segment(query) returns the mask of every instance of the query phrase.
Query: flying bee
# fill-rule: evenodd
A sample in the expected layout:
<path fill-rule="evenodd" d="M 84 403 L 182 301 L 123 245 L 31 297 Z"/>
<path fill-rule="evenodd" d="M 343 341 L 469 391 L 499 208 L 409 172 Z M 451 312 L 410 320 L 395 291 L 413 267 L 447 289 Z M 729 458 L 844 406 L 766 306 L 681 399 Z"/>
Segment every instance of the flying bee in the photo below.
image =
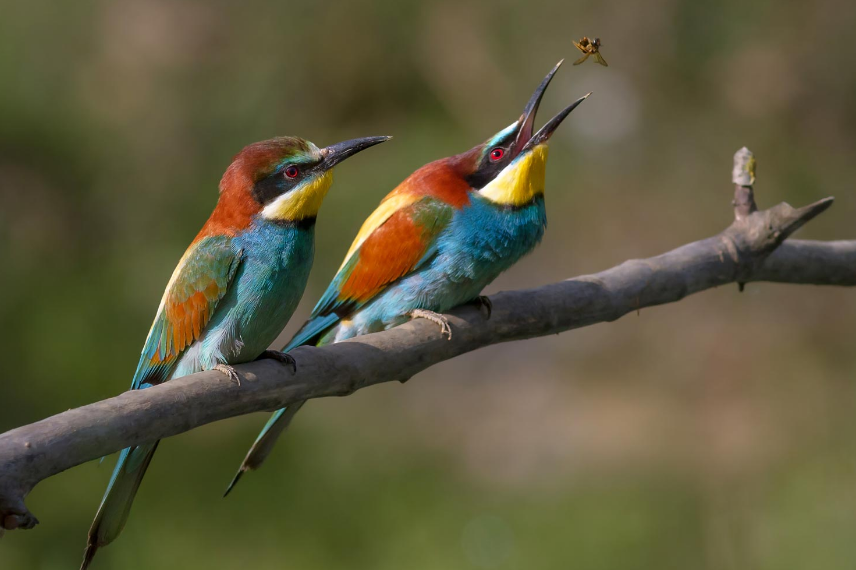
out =
<path fill-rule="evenodd" d="M 593 56 L 596 62 L 604 66 L 609 66 L 600 53 L 601 42 L 599 38 L 595 38 L 591 40 L 585 36 L 577 42 L 573 42 L 574 44 L 584 55 L 574 62 L 573 65 L 578 65 L 584 62 L 589 56 Z"/>

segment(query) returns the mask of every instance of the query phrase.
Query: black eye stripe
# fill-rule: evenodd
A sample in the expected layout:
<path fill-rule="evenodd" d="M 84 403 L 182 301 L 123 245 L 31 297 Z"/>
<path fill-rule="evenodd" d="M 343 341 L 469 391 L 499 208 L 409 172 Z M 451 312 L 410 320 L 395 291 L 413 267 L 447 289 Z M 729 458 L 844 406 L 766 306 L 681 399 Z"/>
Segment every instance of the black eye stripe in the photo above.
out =
<path fill-rule="evenodd" d="M 492 159 L 491 154 L 496 147 L 493 148 L 482 160 L 477 170 L 465 178 L 473 189 L 481 189 L 494 178 L 503 168 L 508 163 L 505 159 L 509 156 L 503 148 L 503 156 L 496 160 Z"/>
<path fill-rule="evenodd" d="M 256 180 L 249 192 L 256 203 L 262 206 L 266 206 L 281 196 L 295 189 L 308 180 L 324 171 L 324 157 L 316 150 L 305 145 L 297 149 L 299 152 L 291 154 L 284 154 L 276 163 L 272 163 L 262 171 L 260 167 L 253 175 Z M 289 169 L 296 168 L 296 172 Z"/>
<path fill-rule="evenodd" d="M 308 165 L 289 164 L 285 167 L 275 172 L 256 182 L 253 187 L 251 192 L 254 200 L 262 206 L 266 206 L 280 196 L 290 191 L 302 182 L 305 176 L 311 169 Z M 293 176 L 289 176 L 287 172 L 289 168 L 295 168 L 298 172 Z"/>
<path fill-rule="evenodd" d="M 262 179 L 255 183 L 252 189 L 252 195 L 255 201 L 261 205 L 267 205 L 283 193 L 283 177 L 278 176 L 269 176 Z"/>

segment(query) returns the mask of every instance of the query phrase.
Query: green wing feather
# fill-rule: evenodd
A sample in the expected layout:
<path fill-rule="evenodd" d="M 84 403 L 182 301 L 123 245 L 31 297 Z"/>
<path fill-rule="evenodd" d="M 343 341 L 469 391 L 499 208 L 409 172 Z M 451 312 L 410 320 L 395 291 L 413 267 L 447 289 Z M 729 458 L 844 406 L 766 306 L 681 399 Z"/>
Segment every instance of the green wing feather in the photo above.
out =
<path fill-rule="evenodd" d="M 180 261 L 166 289 L 159 309 L 143 349 L 131 389 L 138 389 L 144 384 L 157 384 L 167 380 L 184 350 L 200 337 L 235 275 L 242 259 L 242 251 L 236 248 L 231 237 L 225 236 L 210 236 L 193 243 Z"/>

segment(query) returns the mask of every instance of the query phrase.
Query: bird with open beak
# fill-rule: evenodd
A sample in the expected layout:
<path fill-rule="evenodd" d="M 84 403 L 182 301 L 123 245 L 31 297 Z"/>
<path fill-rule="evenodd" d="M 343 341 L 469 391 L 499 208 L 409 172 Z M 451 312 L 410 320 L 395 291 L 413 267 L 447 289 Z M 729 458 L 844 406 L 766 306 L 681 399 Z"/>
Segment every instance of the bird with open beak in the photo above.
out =
<path fill-rule="evenodd" d="M 442 313 L 463 303 L 478 301 L 491 307 L 481 295 L 482 289 L 540 243 L 546 227 L 544 188 L 549 139 L 565 118 L 589 95 L 576 100 L 534 133 L 535 116 L 545 91 L 562 62 L 558 63 L 540 83 L 519 119 L 484 142 L 463 153 L 432 162 L 416 170 L 388 195 L 362 225 L 338 272 L 313 311 L 309 319 L 284 350 L 303 345 L 322 345 L 390 328 L 414 318 L 432 319 L 451 339 L 451 328 Z M 229 487 L 227 495 L 245 472 L 259 467 L 270 452 L 276 440 L 302 405 L 303 401 L 276 412 L 259 435 Z"/>

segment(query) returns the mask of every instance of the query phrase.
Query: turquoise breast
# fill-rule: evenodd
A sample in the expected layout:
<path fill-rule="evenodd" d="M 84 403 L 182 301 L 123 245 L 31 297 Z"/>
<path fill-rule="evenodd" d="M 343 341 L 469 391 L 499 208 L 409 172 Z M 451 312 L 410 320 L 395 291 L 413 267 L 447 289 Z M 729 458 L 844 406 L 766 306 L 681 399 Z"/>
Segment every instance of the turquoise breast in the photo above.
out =
<path fill-rule="evenodd" d="M 523 207 L 506 207 L 500 206 L 478 195 L 474 195 L 471 204 L 456 212 L 448 228 L 438 237 L 437 252 L 421 269 L 397 281 L 351 317 L 347 322 L 341 322 L 322 339 L 322 344 L 389 328 L 409 320 L 408 313 L 417 308 L 438 312 L 445 312 L 456 306 L 474 300 L 488 284 L 528 253 L 542 240 L 546 226 L 546 214 L 543 195 Z"/>

